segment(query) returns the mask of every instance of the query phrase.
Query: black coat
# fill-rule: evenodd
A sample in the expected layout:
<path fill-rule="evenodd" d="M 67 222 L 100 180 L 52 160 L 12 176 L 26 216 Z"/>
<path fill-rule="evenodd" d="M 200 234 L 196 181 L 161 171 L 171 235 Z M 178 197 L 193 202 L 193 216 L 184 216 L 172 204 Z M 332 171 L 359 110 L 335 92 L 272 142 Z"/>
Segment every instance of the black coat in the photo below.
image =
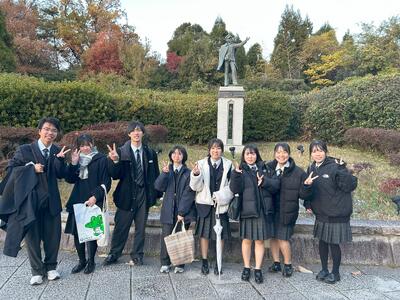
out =
<path fill-rule="evenodd" d="M 121 147 L 117 149 L 119 160 L 116 164 L 110 159 L 108 159 L 108 171 L 112 178 L 119 181 L 113 195 L 113 199 L 116 206 L 120 209 L 133 211 L 136 207 L 136 194 L 137 186 L 135 182 L 136 174 L 136 161 L 131 146 L 131 141 L 129 140 Z M 158 157 L 154 150 L 143 144 L 143 170 L 145 194 L 147 207 L 153 206 L 158 198 L 163 194 L 155 190 L 154 183 L 159 174 Z"/>
<path fill-rule="evenodd" d="M 265 176 L 261 185 L 259 187 L 256 173 L 249 168 L 247 164 L 241 164 L 242 173 L 234 171 L 232 173 L 230 184 L 230 188 L 233 193 L 240 195 L 242 201 L 240 217 L 243 218 L 258 218 L 263 213 L 266 215 L 274 214 L 273 195 L 279 191 L 280 182 L 279 178 L 275 176 L 274 171 L 262 162 L 258 162 L 257 165 L 259 176 Z"/>
<path fill-rule="evenodd" d="M 280 186 L 280 193 L 274 195 L 274 201 L 275 205 L 279 205 L 277 212 L 279 211 L 279 215 L 280 223 L 286 225 L 295 225 L 299 212 L 299 198 L 306 200 L 311 194 L 311 187 L 304 185 L 304 181 L 306 180 L 307 176 L 306 172 L 297 166 L 292 158 L 289 158 L 289 167 L 285 169 L 280 178 L 281 185 Z M 268 165 L 272 170 L 275 170 L 278 162 L 274 160 L 268 163 Z"/>
<path fill-rule="evenodd" d="M 184 165 L 181 168 L 177 176 L 176 182 L 172 164 L 170 165 L 168 173 L 162 172 L 155 181 L 155 189 L 164 193 L 162 204 L 160 219 L 160 222 L 164 224 L 174 224 L 177 215 L 183 216 L 186 224 L 196 220 L 195 199 L 195 193 L 189 186 L 191 170 Z M 175 183 L 176 185 L 176 193 L 175 190 Z"/>
<path fill-rule="evenodd" d="M 309 203 L 308 201 L 304 204 L 307 208 L 311 206 L 317 220 L 330 223 L 341 223 L 348 222 L 352 213 L 352 199 L 351 192 L 357 188 L 357 178 L 348 171 L 345 166 L 337 164 L 333 158 L 327 157 L 323 163 L 317 168 L 315 162 L 308 168 L 307 172 L 308 176 L 312 171 L 314 176 L 318 176 L 311 185 L 312 193 Z"/>
<path fill-rule="evenodd" d="M 104 191 L 101 185 L 104 184 L 108 192 L 111 187 L 111 179 L 107 170 L 107 157 L 101 153 L 97 153 L 88 165 L 88 172 L 87 185 L 89 189 L 82 186 L 82 180 L 79 176 L 79 170 L 80 166 L 79 164 L 75 165 L 70 164 L 67 169 L 65 180 L 69 183 L 74 184 L 74 186 L 66 206 L 67 212 L 73 212 L 73 205 L 79 203 L 83 203 L 93 196 L 96 198 L 96 205 L 102 209 L 104 197 Z"/>
<path fill-rule="evenodd" d="M 61 148 L 53 144 L 50 151 L 47 165 L 38 145 L 37 140 L 31 144 L 26 144 L 19 146 L 13 158 L 11 159 L 7 168 L 7 172 L 12 172 L 12 168 L 19 166 L 24 166 L 29 162 L 45 164 L 45 173 L 37 174 L 39 182 L 37 188 L 38 194 L 48 197 L 49 210 L 51 215 L 55 216 L 61 212 L 62 210 L 61 200 L 58 185 L 58 179 L 65 178 L 66 166 L 63 158 L 56 157 Z M 38 161 L 34 158 L 38 158 Z"/>

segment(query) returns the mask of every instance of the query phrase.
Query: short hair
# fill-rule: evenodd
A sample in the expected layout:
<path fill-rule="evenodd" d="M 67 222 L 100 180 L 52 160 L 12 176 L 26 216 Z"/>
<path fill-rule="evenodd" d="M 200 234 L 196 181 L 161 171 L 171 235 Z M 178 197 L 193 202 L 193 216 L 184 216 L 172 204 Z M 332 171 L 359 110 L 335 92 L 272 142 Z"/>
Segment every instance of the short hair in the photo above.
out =
<path fill-rule="evenodd" d="M 326 153 L 328 153 L 327 143 L 321 140 L 315 140 L 311 142 L 309 148 L 309 154 L 311 155 L 312 152 L 314 148 L 320 149 L 321 150 Z"/>
<path fill-rule="evenodd" d="M 49 123 L 53 125 L 57 130 L 59 133 L 61 130 L 60 122 L 57 118 L 51 117 L 44 117 L 40 119 L 38 123 L 38 128 L 39 130 L 42 129 L 42 128 L 45 123 Z"/>
<path fill-rule="evenodd" d="M 144 134 L 145 132 L 145 128 L 144 124 L 139 121 L 131 121 L 128 125 L 127 129 L 127 133 L 129 134 L 137 128 L 139 128 Z"/>
<path fill-rule="evenodd" d="M 85 146 L 94 145 L 94 141 L 92 136 L 88 134 L 80 134 L 77 138 L 76 143 L 77 147 Z"/>
<path fill-rule="evenodd" d="M 251 151 L 249 152 L 254 152 L 256 155 L 256 163 L 257 163 L 263 160 L 262 159 L 258 149 L 256 145 L 254 144 L 248 144 L 244 146 L 241 157 L 241 164 L 246 164 L 244 157 L 246 149 L 247 150 Z"/>
<path fill-rule="evenodd" d="M 183 146 L 179 145 L 175 145 L 170 151 L 168 155 L 169 158 L 171 162 L 173 162 L 172 158 L 172 154 L 177 150 L 183 155 L 182 164 L 185 164 L 187 160 L 188 157 L 186 149 Z"/>
<path fill-rule="evenodd" d="M 279 149 L 280 148 L 281 148 L 290 155 L 291 151 L 290 153 L 290 147 L 288 143 L 284 142 L 279 142 L 275 145 L 274 149 L 274 153 L 278 151 Z"/>
<path fill-rule="evenodd" d="M 221 148 L 222 152 L 224 152 L 224 145 L 222 140 L 217 138 L 211 138 L 213 139 L 209 140 L 208 145 L 208 156 L 210 156 L 210 153 L 209 153 L 211 149 L 214 145 Z"/>

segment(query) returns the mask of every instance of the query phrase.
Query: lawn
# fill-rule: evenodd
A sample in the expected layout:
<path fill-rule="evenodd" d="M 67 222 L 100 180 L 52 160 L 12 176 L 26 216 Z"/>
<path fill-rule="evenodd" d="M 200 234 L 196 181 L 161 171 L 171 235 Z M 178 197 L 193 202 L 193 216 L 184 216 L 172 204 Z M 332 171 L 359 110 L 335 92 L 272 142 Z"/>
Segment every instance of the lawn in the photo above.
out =
<path fill-rule="evenodd" d="M 382 181 L 393 178 L 400 178 L 400 168 L 390 165 L 389 161 L 383 156 L 374 152 L 362 151 L 348 147 L 341 147 L 328 146 L 331 156 L 342 158 L 346 163 L 350 164 L 369 163 L 371 167 L 360 171 L 357 176 L 358 178 L 358 187 L 354 193 L 354 209 L 353 218 L 362 219 L 399 220 L 395 207 L 389 196 L 379 190 L 379 186 Z M 306 151 L 302 155 L 295 149 L 300 142 L 291 142 L 292 155 L 297 165 L 305 169 L 310 163 L 308 152 L 308 144 L 302 143 Z M 207 152 L 207 146 L 192 146 L 184 145 L 188 151 L 188 163 L 189 167 L 196 161 L 206 156 Z M 273 151 L 274 143 L 257 143 L 263 160 L 270 161 L 273 157 Z M 161 147 L 162 151 L 159 155 L 160 170 L 163 162 L 168 160 L 168 151 L 172 148 L 173 144 L 163 144 Z M 60 186 L 63 202 L 65 203 L 71 190 L 71 185 L 61 181 Z M 224 153 L 227 158 L 232 159 L 232 154 L 228 151 Z M 240 153 L 235 154 L 235 160 L 240 161 Z M 111 198 L 112 192 L 117 183 L 113 181 L 113 187 L 109 194 Z M 159 209 L 154 206 L 153 210 Z"/>

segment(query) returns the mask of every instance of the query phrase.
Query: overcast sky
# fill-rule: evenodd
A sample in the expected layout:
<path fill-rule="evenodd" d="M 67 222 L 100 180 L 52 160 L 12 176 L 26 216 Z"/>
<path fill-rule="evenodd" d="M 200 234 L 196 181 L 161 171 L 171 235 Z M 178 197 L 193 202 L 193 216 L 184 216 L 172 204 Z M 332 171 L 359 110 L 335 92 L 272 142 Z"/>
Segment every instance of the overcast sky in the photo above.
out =
<path fill-rule="evenodd" d="M 158 52 L 162 58 L 166 58 L 167 43 L 171 38 L 175 29 L 184 22 L 197 23 L 206 31 L 210 32 L 217 17 L 220 16 L 226 24 L 227 30 L 239 35 L 243 39 L 249 35 L 250 39 L 246 46 L 246 51 L 254 42 L 262 45 L 264 57 L 268 58 L 273 49 L 273 40 L 277 33 L 280 20 L 286 4 L 293 5 L 294 9 L 299 9 L 303 19 L 307 14 L 313 24 L 314 31 L 327 22 L 336 29 L 339 42 L 347 29 L 352 33 L 360 32 L 360 23 L 365 22 L 379 24 L 390 17 L 400 14 L 400 0 L 332 0 L 328 1 L 318 0 L 294 0 L 290 1 L 278 0 L 250 0 L 246 1 L 240 0 L 150 0 L 121 0 L 122 7 L 126 10 L 129 24 L 134 26 L 142 41 L 146 38 L 150 41 L 152 51 Z"/>

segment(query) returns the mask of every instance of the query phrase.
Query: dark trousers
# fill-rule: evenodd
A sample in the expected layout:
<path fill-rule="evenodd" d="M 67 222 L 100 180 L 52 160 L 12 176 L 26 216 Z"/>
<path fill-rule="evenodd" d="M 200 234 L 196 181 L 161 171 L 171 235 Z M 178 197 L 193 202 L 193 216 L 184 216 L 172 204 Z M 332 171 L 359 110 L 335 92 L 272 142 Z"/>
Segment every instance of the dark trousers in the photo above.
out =
<path fill-rule="evenodd" d="M 27 246 L 27 250 L 33 276 L 40 275 L 45 275 L 48 271 L 57 269 L 57 260 L 61 236 L 61 215 L 52 216 L 50 213 L 48 208 L 43 208 L 38 211 L 36 220 L 34 221 L 26 233 L 25 240 Z M 44 261 L 42 261 L 41 245 L 41 241 L 43 241 L 44 255 Z"/>
<path fill-rule="evenodd" d="M 130 254 L 131 258 L 133 259 L 137 258 L 142 259 L 144 254 L 143 247 L 144 249 L 145 235 L 145 228 L 148 216 L 148 209 L 146 205 L 146 201 L 142 201 L 138 208 L 133 212 L 120 209 L 117 209 L 114 220 L 115 224 L 114 231 L 112 237 L 110 253 L 116 257 L 120 257 L 121 255 L 127 240 L 132 222 L 134 220 L 135 228 L 134 239 L 131 253 Z"/>
<path fill-rule="evenodd" d="M 94 262 L 95 255 L 97 250 L 97 241 L 90 241 L 82 243 L 79 242 L 79 239 L 78 234 L 74 234 L 74 242 L 80 262 L 86 262 L 86 253 L 85 248 L 87 248 L 88 255 L 88 260 Z"/>
<path fill-rule="evenodd" d="M 169 257 L 164 239 L 167 236 L 171 234 L 175 225 L 176 224 L 162 224 L 162 228 L 161 243 L 160 257 L 161 265 L 171 265 L 171 262 Z M 182 223 L 180 222 L 177 226 L 176 232 L 177 232 L 181 231 Z M 189 229 L 190 225 L 190 223 L 186 224 L 185 225 L 185 229 Z M 184 265 L 180 265 L 179 267 L 184 267 Z"/>

